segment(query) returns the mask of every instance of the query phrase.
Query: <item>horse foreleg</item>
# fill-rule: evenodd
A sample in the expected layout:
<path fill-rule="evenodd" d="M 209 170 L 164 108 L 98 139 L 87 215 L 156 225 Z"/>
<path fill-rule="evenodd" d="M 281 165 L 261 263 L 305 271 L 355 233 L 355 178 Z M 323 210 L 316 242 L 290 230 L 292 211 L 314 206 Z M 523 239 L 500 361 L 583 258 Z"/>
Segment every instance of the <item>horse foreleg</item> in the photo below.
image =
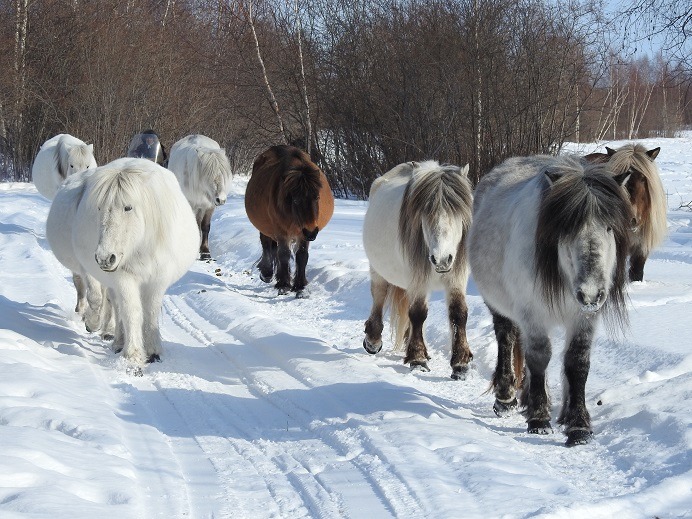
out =
<path fill-rule="evenodd" d="M 383 309 L 390 286 L 388 282 L 373 270 L 370 268 L 371 284 L 370 288 L 372 297 L 372 305 L 370 314 L 365 324 L 365 337 L 363 341 L 363 346 L 368 353 L 375 354 L 381 350 L 383 344 L 382 340 L 383 322 Z"/>
<path fill-rule="evenodd" d="M 543 334 L 532 336 L 525 336 L 525 348 L 526 378 L 521 396 L 521 404 L 526 407 L 527 424 L 529 433 L 538 434 L 547 434 L 553 430 L 550 424 L 550 402 L 547 390 L 546 379 L 546 370 L 552 354 L 549 338 Z"/>
<path fill-rule="evenodd" d="M 99 282 L 94 278 L 87 274 L 82 274 L 82 278 L 85 282 L 87 304 L 84 315 L 84 320 L 86 328 L 88 332 L 95 332 L 101 327 L 101 317 L 104 292 Z"/>
<path fill-rule="evenodd" d="M 260 232 L 260 241 L 262 248 L 262 256 L 259 262 L 258 267 L 260 274 L 260 279 L 266 283 L 270 283 L 274 276 L 276 262 L 277 248 L 277 242 Z"/>
<path fill-rule="evenodd" d="M 512 355 L 520 348 L 519 337 L 519 330 L 515 323 L 491 309 L 498 350 L 496 368 L 492 378 L 492 386 L 494 390 L 496 399 L 493 408 L 497 416 L 503 416 L 517 406 L 515 373 L 513 369 Z"/>
<path fill-rule="evenodd" d="M 595 328 L 590 320 L 583 319 L 575 334 L 571 337 L 564 356 L 563 404 L 558 423 L 563 425 L 567 439 L 566 444 L 570 446 L 588 443 L 592 435 L 590 416 L 585 403 L 585 386 L 590 366 L 590 350 Z"/>
<path fill-rule="evenodd" d="M 277 246 L 277 259 L 276 282 L 275 286 L 278 290 L 278 295 L 284 295 L 288 293 L 291 287 L 290 270 L 291 249 L 287 241 L 283 240 L 279 240 Z"/>
<path fill-rule="evenodd" d="M 455 380 L 459 380 L 463 378 L 468 368 L 469 362 L 473 359 L 473 355 L 469 347 L 466 334 L 466 328 L 468 313 L 464 292 L 459 291 L 448 291 L 447 298 L 448 312 L 452 342 L 452 355 L 450 363 L 452 368 L 451 378 Z"/>
<path fill-rule="evenodd" d="M 635 248 L 630 251 L 631 253 L 629 260 L 629 282 L 639 281 L 643 281 L 644 266 L 647 258 L 643 251 L 639 248 Z"/>
<path fill-rule="evenodd" d="M 86 309 L 87 304 L 86 293 L 86 284 L 83 278 L 78 273 L 74 272 L 72 274 L 73 279 L 73 283 L 76 289 L 77 295 L 77 301 L 75 311 L 82 317 Z"/>
<path fill-rule="evenodd" d="M 144 350 L 147 356 L 147 362 L 153 362 L 160 361 L 162 350 L 159 323 L 159 316 L 161 309 L 164 292 L 161 288 L 148 286 L 142 290 L 143 329 L 143 342 Z"/>
<path fill-rule="evenodd" d="M 147 356 L 144 349 L 143 338 L 143 310 L 139 287 L 137 283 L 131 279 L 121 279 L 117 290 L 119 303 L 118 306 L 118 317 L 122 326 L 124 338 L 123 356 L 137 366 L 144 366 L 147 361 Z"/>
<path fill-rule="evenodd" d="M 423 328 L 428 312 L 427 302 L 425 297 L 419 297 L 413 300 L 409 309 L 410 331 L 407 346 L 407 351 L 404 363 L 408 363 L 412 369 L 418 368 L 424 371 L 430 371 L 427 362 L 429 358 L 423 335 Z"/>
<path fill-rule="evenodd" d="M 309 241 L 302 239 L 299 242 L 295 255 L 295 270 L 292 291 L 296 292 L 296 298 L 301 298 L 305 297 L 305 292 L 304 290 L 307 284 L 306 271 L 306 267 L 308 260 L 309 254 L 308 250 L 309 246 Z"/>
<path fill-rule="evenodd" d="M 102 302 L 100 318 L 100 323 L 101 337 L 106 340 L 111 340 L 114 336 L 114 331 L 115 327 L 114 322 L 114 306 L 112 302 L 113 297 L 110 290 L 103 286 L 102 287 Z"/>
<path fill-rule="evenodd" d="M 201 218 L 198 217 L 198 222 L 201 234 L 200 257 L 201 260 L 210 260 L 211 256 L 209 248 L 208 241 L 212 216 L 215 208 L 213 207 L 204 212 Z"/>

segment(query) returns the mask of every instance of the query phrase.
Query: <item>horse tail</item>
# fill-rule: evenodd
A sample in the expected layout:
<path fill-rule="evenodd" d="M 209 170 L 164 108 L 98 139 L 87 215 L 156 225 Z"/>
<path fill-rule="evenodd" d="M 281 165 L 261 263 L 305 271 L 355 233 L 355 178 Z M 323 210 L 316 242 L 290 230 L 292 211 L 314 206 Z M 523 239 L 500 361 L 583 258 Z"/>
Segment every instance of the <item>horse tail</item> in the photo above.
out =
<path fill-rule="evenodd" d="M 392 333 L 394 345 L 394 352 L 400 353 L 405 351 L 410 326 L 409 313 L 409 301 L 405 290 L 391 284 L 388 290 L 386 304 L 390 306 L 390 325 Z"/>

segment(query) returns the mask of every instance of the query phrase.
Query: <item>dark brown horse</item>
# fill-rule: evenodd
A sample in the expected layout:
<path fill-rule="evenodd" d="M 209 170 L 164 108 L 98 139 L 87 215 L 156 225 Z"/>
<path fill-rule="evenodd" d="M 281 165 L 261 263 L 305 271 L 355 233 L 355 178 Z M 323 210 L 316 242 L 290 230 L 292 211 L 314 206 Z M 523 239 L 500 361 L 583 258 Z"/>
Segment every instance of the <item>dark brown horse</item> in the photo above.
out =
<path fill-rule="evenodd" d="M 260 232 L 262 256 L 258 264 L 261 280 L 269 284 L 275 277 L 279 296 L 294 290 L 297 298 L 304 297 L 307 280 L 305 272 L 308 257 L 308 247 L 331 218 L 334 208 L 334 199 L 326 177 L 305 152 L 293 146 L 278 145 L 270 148 L 258 156 L 253 165 L 252 175 L 246 188 L 245 203 L 247 215 L 251 222 Z M 290 260 L 295 250 L 295 275 L 291 285 Z"/>
<path fill-rule="evenodd" d="M 665 194 L 654 160 L 660 152 L 660 147 L 649 150 L 639 144 L 628 144 L 616 150 L 606 147 L 607 153 L 591 153 L 584 158 L 589 162 L 604 163 L 613 175 L 630 175 L 623 186 L 626 190 L 634 213 L 630 238 L 629 261 L 629 281 L 643 281 L 644 265 L 651 250 L 661 244 L 667 232 L 666 210 L 667 206 Z"/>

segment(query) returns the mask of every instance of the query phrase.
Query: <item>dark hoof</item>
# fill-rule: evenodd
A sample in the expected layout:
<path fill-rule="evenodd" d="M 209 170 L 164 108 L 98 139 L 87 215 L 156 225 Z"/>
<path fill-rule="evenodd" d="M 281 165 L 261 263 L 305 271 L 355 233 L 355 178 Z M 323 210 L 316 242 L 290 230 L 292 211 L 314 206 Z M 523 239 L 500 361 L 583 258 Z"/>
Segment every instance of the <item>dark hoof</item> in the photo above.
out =
<path fill-rule="evenodd" d="M 364 348 L 368 353 L 373 355 L 378 353 L 382 348 L 383 344 L 381 340 L 373 344 L 368 341 L 367 336 L 363 341 L 363 346 Z"/>
<path fill-rule="evenodd" d="M 148 363 L 161 362 L 161 359 L 159 355 L 157 354 L 153 354 L 148 357 L 147 362 Z"/>
<path fill-rule="evenodd" d="M 469 370 L 469 365 L 464 365 L 466 366 L 454 366 L 453 369 L 451 376 L 452 380 L 464 380 Z"/>
<path fill-rule="evenodd" d="M 271 275 L 267 276 L 261 272 L 259 276 L 262 282 L 263 281 L 265 283 L 271 283 L 272 279 L 273 279 L 273 275 Z"/>
<path fill-rule="evenodd" d="M 123 345 L 113 345 L 113 351 L 115 354 L 119 354 L 121 353 L 123 349 Z"/>
<path fill-rule="evenodd" d="M 296 299 L 305 299 L 309 298 L 309 292 L 306 290 L 304 289 L 300 289 L 302 290 L 296 290 L 296 296 L 295 294 Z"/>
<path fill-rule="evenodd" d="M 494 404 L 493 409 L 495 413 L 498 417 L 504 417 L 510 414 L 517 406 L 517 400 L 516 398 L 511 401 L 506 403 L 500 401 L 496 399 Z"/>
<path fill-rule="evenodd" d="M 566 446 L 569 447 L 580 445 L 584 445 L 590 443 L 593 437 L 593 432 L 586 430 L 579 429 L 570 431 L 567 434 Z"/>
<path fill-rule="evenodd" d="M 411 361 L 410 364 L 410 369 L 411 371 L 430 372 L 430 368 L 428 366 L 427 362 L 423 361 Z"/>
<path fill-rule="evenodd" d="M 102 336 L 102 338 L 103 340 L 110 341 L 114 339 L 115 338 L 113 334 L 107 333 Z"/>
<path fill-rule="evenodd" d="M 278 288 L 278 295 L 280 296 L 288 294 L 290 292 L 290 288 L 286 287 L 281 287 L 283 288 Z"/>
<path fill-rule="evenodd" d="M 535 434 L 546 435 L 552 433 L 552 427 L 549 420 L 537 420 L 528 420 L 528 426 L 527 431 L 531 434 Z"/>
<path fill-rule="evenodd" d="M 210 260 L 212 259 L 210 253 L 208 252 L 201 252 L 200 255 L 200 260 L 205 261 Z"/>

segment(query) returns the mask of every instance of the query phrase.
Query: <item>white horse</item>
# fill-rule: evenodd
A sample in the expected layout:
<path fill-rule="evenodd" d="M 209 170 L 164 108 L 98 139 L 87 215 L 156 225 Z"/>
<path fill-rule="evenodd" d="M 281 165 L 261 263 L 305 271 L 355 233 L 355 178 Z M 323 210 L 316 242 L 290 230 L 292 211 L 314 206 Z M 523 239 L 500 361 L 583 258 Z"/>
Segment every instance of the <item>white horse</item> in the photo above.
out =
<path fill-rule="evenodd" d="M 93 174 L 96 169 L 88 169 L 70 176 L 58 189 L 51 205 L 46 224 L 46 236 L 52 251 L 61 264 L 72 271 L 74 284 L 77 290 L 77 304 L 75 310 L 82 317 L 89 332 L 100 330 L 103 337 L 113 336 L 114 326 L 105 288 L 82 268 L 76 256 L 72 242 L 72 227 L 76 212 L 83 193 L 83 186 L 86 178 Z"/>
<path fill-rule="evenodd" d="M 68 134 L 59 134 L 46 141 L 41 147 L 32 166 L 32 179 L 38 191 L 49 200 L 53 199 L 59 186 L 63 183 L 68 176 L 89 169 L 93 169 L 97 167 L 93 152 L 93 144 L 88 145 L 79 139 Z"/>
<path fill-rule="evenodd" d="M 197 221 L 202 237 L 200 249 L 200 259 L 211 259 L 208 243 L 211 218 L 216 207 L 226 202 L 229 185 L 232 175 L 230 163 L 224 151 L 216 141 L 203 135 L 188 135 L 175 143 L 171 149 L 168 163 L 168 167 L 176 176 L 186 197 L 195 213 Z"/>
<path fill-rule="evenodd" d="M 123 356 L 137 366 L 160 359 L 161 347 L 158 319 L 165 290 L 186 272 L 196 259 L 200 238 L 194 215 L 173 173 L 147 159 L 123 158 L 97 168 L 94 172 L 75 180 L 75 189 L 81 191 L 78 197 L 61 197 L 60 191 L 53 203 L 68 206 L 62 210 L 70 217 L 63 223 L 71 229 L 69 238 L 80 267 L 112 292 L 117 317 L 114 347 L 115 352 L 123 351 Z M 66 232 L 59 237 L 67 240 Z"/>
<path fill-rule="evenodd" d="M 395 334 L 395 345 L 398 350 L 406 341 L 406 354 L 404 362 L 428 372 L 428 355 L 423 336 L 423 325 L 427 315 L 427 302 L 429 291 L 443 288 L 446 292 L 452 343 L 452 379 L 462 378 L 473 356 L 468 346 L 466 335 L 467 310 L 465 294 L 469 271 L 466 256 L 465 244 L 467 231 L 471 223 L 472 189 L 467 178 L 468 165 L 461 169 L 455 166 L 441 166 L 435 161 L 402 163 L 373 182 L 370 192 L 369 205 L 364 219 L 363 238 L 365 251 L 370 263 L 372 303 L 371 314 L 365 324 L 364 348 L 373 355 L 382 348 L 382 317 L 384 305 L 391 304 L 391 324 Z"/>
<path fill-rule="evenodd" d="M 499 416 L 517 406 L 512 359 L 525 355 L 526 367 L 521 396 L 525 407 L 529 433 L 546 434 L 550 431 L 550 406 L 545 372 L 551 356 L 549 333 L 556 326 L 563 326 L 567 335 L 564 359 L 563 406 L 558 422 L 564 426 L 568 445 L 587 443 L 592 435 L 589 414 L 585 404 L 585 385 L 589 369 L 590 349 L 599 315 L 605 312 L 616 324 L 626 321 L 624 293 L 629 233 L 632 217 L 631 207 L 621 186 L 630 174 L 612 177 L 603 165 L 585 165 L 571 157 L 533 156 L 506 160 L 482 178 L 475 191 L 473 222 L 468 242 L 470 267 L 476 284 L 492 314 L 498 345 L 497 365 L 493 378 L 496 399 L 494 409 Z"/>

